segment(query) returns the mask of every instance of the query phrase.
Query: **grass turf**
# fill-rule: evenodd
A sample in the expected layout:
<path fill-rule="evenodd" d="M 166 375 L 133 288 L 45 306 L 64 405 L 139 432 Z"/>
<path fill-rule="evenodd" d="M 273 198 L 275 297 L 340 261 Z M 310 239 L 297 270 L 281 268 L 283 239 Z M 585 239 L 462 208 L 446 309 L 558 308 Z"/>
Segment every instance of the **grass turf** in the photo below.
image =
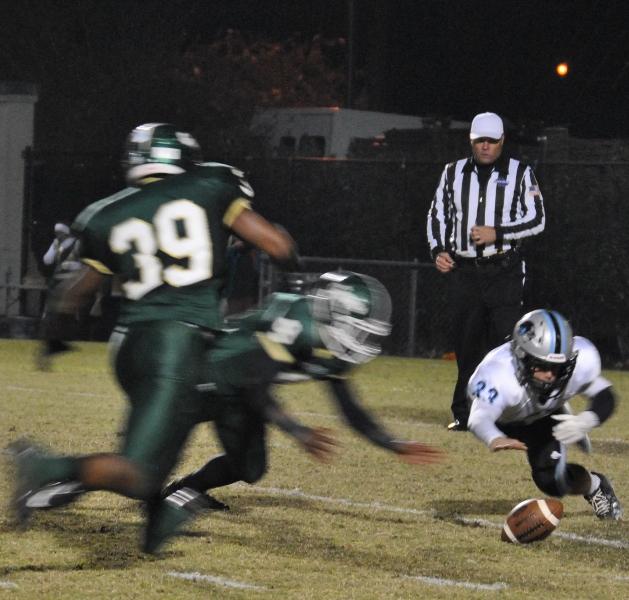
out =
<path fill-rule="evenodd" d="M 185 529 L 158 557 L 147 557 L 138 550 L 143 518 L 136 502 L 105 493 L 95 493 L 64 509 L 38 513 L 27 532 L 15 531 L 6 509 L 0 516 L 0 592 L 12 598 L 253 598 L 319 599 L 324 598 L 528 598 L 548 595 L 554 598 L 629 598 L 629 525 L 597 521 L 583 498 L 564 498 L 565 515 L 556 533 L 545 541 L 522 547 L 500 542 L 500 525 L 507 512 L 523 498 L 541 496 L 531 480 L 524 455 L 518 452 L 489 453 L 471 434 L 446 432 L 455 368 L 453 362 L 383 357 L 357 371 L 354 384 L 364 401 L 400 438 L 416 439 L 441 446 L 449 455 L 444 465 L 412 468 L 354 435 L 338 418 L 324 388 L 314 382 L 282 387 L 279 394 L 291 411 L 309 423 L 333 428 L 342 446 L 331 466 L 313 462 L 287 437 L 276 431 L 269 436 L 270 471 L 256 486 L 236 485 L 216 491 L 216 496 L 232 506 L 231 512 L 206 514 Z M 61 357 L 49 373 L 33 369 L 34 341 L 0 340 L 0 448 L 27 434 L 61 453 L 88 453 L 116 448 L 126 403 L 109 372 L 105 344 L 79 343 L 79 351 Z M 605 374 L 614 384 L 621 400 L 617 411 L 607 424 L 593 432 L 594 453 L 589 457 L 571 449 L 571 460 L 609 475 L 621 500 L 629 503 L 629 410 L 623 400 L 629 396 L 629 373 L 614 371 Z M 190 470 L 218 451 L 212 431 L 201 425 L 184 453 L 176 474 Z M 11 484 L 10 474 L 4 466 L 0 478 L 0 501 L 7 506 Z M 581 409 L 584 403 L 577 399 L 572 408 Z"/>

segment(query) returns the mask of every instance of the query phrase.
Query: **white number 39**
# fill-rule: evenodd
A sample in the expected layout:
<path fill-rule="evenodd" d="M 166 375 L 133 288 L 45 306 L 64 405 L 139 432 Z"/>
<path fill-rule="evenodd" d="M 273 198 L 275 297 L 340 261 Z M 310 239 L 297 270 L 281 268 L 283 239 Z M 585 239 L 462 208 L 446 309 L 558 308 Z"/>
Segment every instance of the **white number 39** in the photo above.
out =
<path fill-rule="evenodd" d="M 186 286 L 212 277 L 212 249 L 211 236 L 205 211 L 191 201 L 182 199 L 163 204 L 155 214 L 152 224 L 141 219 L 131 218 L 113 227 L 110 234 L 109 243 L 113 252 L 120 254 L 133 250 L 133 259 L 138 271 L 138 280 L 129 280 L 122 286 L 128 298 L 135 300 L 140 298 L 153 289 L 165 283 L 175 287 Z M 165 269 L 157 255 L 158 250 L 176 259 L 187 259 L 187 266 L 171 265 Z M 178 223 L 182 224 L 184 234 L 180 235 L 178 231 Z"/>

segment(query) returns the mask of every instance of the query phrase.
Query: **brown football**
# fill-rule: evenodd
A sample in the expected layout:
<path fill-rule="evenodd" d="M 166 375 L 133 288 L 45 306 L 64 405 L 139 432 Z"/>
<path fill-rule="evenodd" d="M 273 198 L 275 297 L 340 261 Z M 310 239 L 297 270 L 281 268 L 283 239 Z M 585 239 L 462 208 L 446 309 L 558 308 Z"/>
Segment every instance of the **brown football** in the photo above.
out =
<path fill-rule="evenodd" d="M 516 505 L 508 514 L 502 530 L 501 539 L 507 542 L 524 544 L 545 539 L 556 529 L 563 514 L 563 504 L 555 499 L 549 498 L 545 499 L 531 499 L 525 500 Z"/>

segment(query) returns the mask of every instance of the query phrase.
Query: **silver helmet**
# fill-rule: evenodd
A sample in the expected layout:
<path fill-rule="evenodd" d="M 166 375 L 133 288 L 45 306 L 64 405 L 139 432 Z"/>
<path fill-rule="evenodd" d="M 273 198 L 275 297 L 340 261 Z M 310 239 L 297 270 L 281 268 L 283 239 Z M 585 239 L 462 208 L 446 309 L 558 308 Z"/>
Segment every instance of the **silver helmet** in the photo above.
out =
<path fill-rule="evenodd" d="M 310 294 L 313 308 L 313 313 L 321 340 L 328 350 L 338 358 L 351 363 L 365 363 L 381 354 L 380 338 L 387 336 L 391 333 L 391 298 L 385 287 L 377 280 L 368 276 L 351 272 L 339 272 L 327 272 L 321 275 L 314 289 Z"/>
<path fill-rule="evenodd" d="M 577 354 L 573 349 L 573 333 L 570 324 L 559 312 L 551 310 L 539 309 L 525 314 L 514 326 L 511 345 L 517 364 L 517 374 L 519 382 L 528 388 L 540 403 L 545 403 L 549 398 L 557 396 L 565 387 L 575 367 Z M 544 382 L 534 377 L 534 373 L 539 370 L 552 371 L 556 378 L 551 382 Z"/>

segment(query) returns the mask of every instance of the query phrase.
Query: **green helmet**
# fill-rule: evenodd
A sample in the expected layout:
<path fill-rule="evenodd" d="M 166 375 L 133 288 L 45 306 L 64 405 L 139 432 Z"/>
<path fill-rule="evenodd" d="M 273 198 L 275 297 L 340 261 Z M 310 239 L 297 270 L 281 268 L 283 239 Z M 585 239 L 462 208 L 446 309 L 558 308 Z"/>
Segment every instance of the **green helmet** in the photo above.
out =
<path fill-rule="evenodd" d="M 325 347 L 338 358 L 351 363 L 365 363 L 377 356 L 381 353 L 380 338 L 389 335 L 391 330 L 391 298 L 385 287 L 377 280 L 368 276 L 351 272 L 329 272 L 321 275 L 314 290 L 310 295 L 315 319 L 319 335 Z"/>
<path fill-rule="evenodd" d="M 174 125 L 165 123 L 148 123 L 136 127 L 129 135 L 127 139 L 122 164 L 128 183 L 132 184 L 143 178 L 151 175 L 174 174 L 182 173 L 202 161 L 200 145 L 189 133 L 178 131 Z"/>

